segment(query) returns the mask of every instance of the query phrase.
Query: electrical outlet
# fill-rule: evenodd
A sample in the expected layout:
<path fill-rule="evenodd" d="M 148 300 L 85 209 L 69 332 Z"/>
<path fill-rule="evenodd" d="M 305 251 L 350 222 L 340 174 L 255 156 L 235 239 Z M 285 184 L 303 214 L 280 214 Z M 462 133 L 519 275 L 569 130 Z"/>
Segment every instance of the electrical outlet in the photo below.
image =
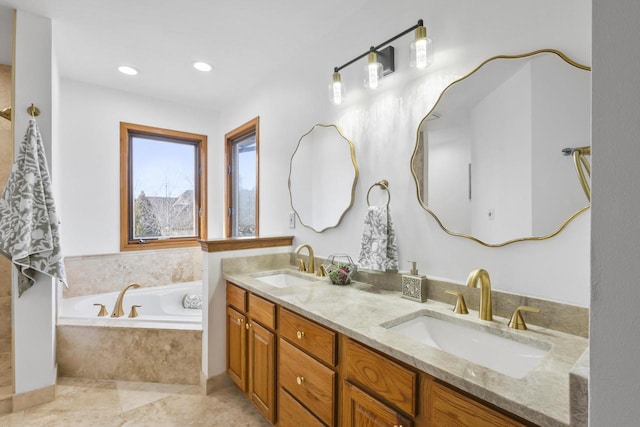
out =
<path fill-rule="evenodd" d="M 293 212 L 289 212 L 289 228 L 291 229 L 295 228 L 295 213 Z"/>

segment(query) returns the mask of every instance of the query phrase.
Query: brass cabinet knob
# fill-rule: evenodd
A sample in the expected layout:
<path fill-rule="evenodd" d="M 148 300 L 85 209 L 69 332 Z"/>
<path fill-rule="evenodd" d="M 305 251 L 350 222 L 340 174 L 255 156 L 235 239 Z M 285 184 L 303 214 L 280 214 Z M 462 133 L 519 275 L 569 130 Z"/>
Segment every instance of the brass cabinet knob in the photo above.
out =
<path fill-rule="evenodd" d="M 297 384 L 300 385 L 304 382 L 304 377 L 300 376 L 297 376 L 296 379 Z"/>
<path fill-rule="evenodd" d="M 250 323 L 246 323 L 245 326 L 246 329 L 249 330 L 251 326 L 251 325 Z"/>
<path fill-rule="evenodd" d="M 445 293 L 452 295 L 457 296 L 457 299 L 456 304 L 453 310 L 455 313 L 462 314 L 468 314 L 468 312 L 464 298 L 463 294 L 460 292 L 456 291 L 446 290 Z"/>
<path fill-rule="evenodd" d="M 540 311 L 539 309 L 527 306 L 520 306 L 515 309 L 513 314 L 508 325 L 511 328 L 521 330 L 526 330 L 527 327 L 521 313 L 523 311 L 534 313 L 539 313 Z"/>
<path fill-rule="evenodd" d="M 297 331 L 296 335 L 299 340 L 303 338 L 305 335 L 306 334 L 302 331 Z"/>
<path fill-rule="evenodd" d="M 237 319 L 238 323 L 243 323 L 244 321 L 244 319 L 243 318 L 239 318 Z"/>

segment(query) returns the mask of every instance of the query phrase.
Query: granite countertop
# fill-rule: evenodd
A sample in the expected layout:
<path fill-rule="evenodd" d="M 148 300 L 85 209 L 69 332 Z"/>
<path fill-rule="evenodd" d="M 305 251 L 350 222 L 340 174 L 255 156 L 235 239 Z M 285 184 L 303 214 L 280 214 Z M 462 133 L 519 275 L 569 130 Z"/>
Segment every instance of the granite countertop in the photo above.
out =
<path fill-rule="evenodd" d="M 508 319 L 494 316 L 494 322 L 478 320 L 478 311 L 470 310 L 468 315 L 459 315 L 452 312 L 452 305 L 433 301 L 421 303 L 401 298 L 400 292 L 379 290 L 365 283 L 355 282 L 347 286 L 337 286 L 330 283 L 326 278 L 320 281 L 280 288 L 268 285 L 253 277 L 266 271 L 231 270 L 224 273 L 226 279 L 250 291 L 412 366 L 484 400 L 542 426 L 566 426 L 570 424 L 569 372 L 588 346 L 588 339 L 531 325 L 527 331 L 516 331 L 507 327 Z M 425 311 L 433 312 L 438 318 L 449 317 L 454 322 L 471 322 L 477 327 L 492 328 L 502 335 L 509 334 L 522 342 L 541 343 L 552 348 L 529 373 L 520 379 L 510 377 L 391 331 L 381 325 L 390 326 Z M 291 267 L 289 271 L 299 274 Z"/>

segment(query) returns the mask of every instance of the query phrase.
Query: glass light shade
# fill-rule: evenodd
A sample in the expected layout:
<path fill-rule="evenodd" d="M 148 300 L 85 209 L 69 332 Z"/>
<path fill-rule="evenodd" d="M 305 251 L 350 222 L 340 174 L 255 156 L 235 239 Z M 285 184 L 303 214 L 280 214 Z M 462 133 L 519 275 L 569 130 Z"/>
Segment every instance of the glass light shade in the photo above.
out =
<path fill-rule="evenodd" d="M 377 52 L 370 52 L 368 55 L 367 64 L 364 69 L 364 86 L 371 89 L 375 89 L 379 87 L 379 81 L 383 75 L 383 68 L 382 64 L 378 62 L 377 56 Z"/>
<path fill-rule="evenodd" d="M 410 66 L 419 69 L 427 69 L 433 62 L 433 43 L 431 39 L 427 37 L 426 27 L 420 26 L 415 31 L 415 40 L 410 44 L 411 54 Z"/>
<path fill-rule="evenodd" d="M 339 72 L 334 72 L 332 76 L 332 82 L 329 86 L 329 98 L 335 105 L 339 105 L 343 102 L 345 93 L 345 88 L 344 84 L 341 79 L 341 76 Z"/>

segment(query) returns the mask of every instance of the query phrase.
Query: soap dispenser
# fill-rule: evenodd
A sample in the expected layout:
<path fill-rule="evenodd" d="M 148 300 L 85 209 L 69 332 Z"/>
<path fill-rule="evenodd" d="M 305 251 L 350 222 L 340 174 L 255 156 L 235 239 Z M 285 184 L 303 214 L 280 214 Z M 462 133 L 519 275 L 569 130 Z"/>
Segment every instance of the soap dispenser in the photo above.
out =
<path fill-rule="evenodd" d="M 409 261 L 412 265 L 412 267 L 409 274 L 402 274 L 402 297 L 416 301 L 423 302 L 427 300 L 426 295 L 427 278 L 423 275 L 419 275 L 417 270 L 415 261 Z"/>

